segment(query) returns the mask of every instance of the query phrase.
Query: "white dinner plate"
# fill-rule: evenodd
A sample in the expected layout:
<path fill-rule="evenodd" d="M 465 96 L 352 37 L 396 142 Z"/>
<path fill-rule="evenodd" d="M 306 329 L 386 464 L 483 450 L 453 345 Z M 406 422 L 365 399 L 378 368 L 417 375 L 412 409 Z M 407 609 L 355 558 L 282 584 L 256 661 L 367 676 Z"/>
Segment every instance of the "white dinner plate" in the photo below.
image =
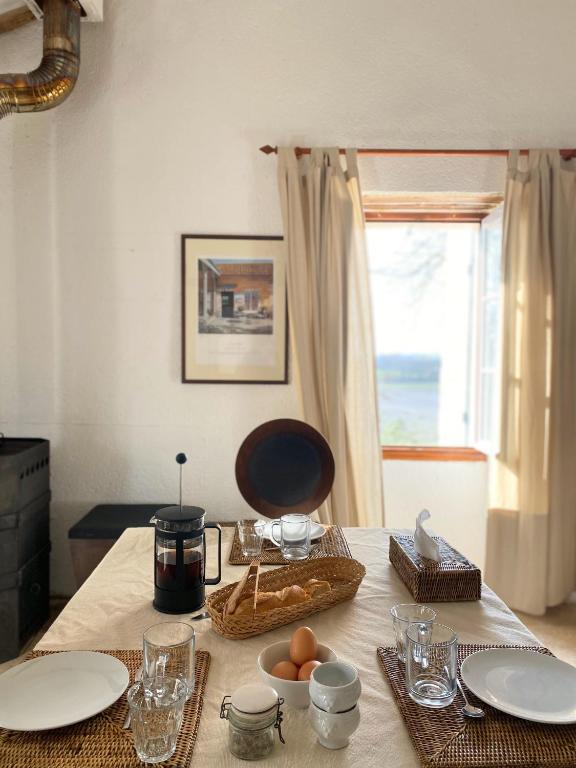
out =
<path fill-rule="evenodd" d="M 478 698 L 497 709 L 514 716 L 536 722 L 554 724 L 576 723 L 576 668 L 555 658 L 528 650 L 512 649 L 489 649 L 473 653 L 464 660 L 461 667 L 462 678 L 467 686 Z"/>
<path fill-rule="evenodd" d="M 90 651 L 67 651 L 33 659 L 12 668 L 0 676 L 0 727 L 18 731 L 38 731 L 62 727 L 79 722 L 99 713 L 115 702 L 127 688 L 129 681 L 128 668 L 116 658 L 107 654 Z"/>
<path fill-rule="evenodd" d="M 327 530 L 321 525 L 311 520 L 311 540 L 317 540 L 323 537 Z M 272 523 L 280 521 L 271 521 L 267 522 L 263 521 L 258 521 L 254 524 L 259 527 L 263 526 L 264 530 L 263 537 L 271 541 L 272 541 L 271 537 Z M 277 526 L 276 531 L 276 535 L 279 536 L 279 529 Z"/>

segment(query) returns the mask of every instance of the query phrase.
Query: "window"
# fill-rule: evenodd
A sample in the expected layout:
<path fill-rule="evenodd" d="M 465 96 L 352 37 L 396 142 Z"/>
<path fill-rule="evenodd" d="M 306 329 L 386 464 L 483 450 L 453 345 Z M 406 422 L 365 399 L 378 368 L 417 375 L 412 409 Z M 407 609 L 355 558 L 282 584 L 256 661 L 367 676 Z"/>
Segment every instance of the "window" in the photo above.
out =
<path fill-rule="evenodd" d="M 481 222 L 480 243 L 477 270 L 478 316 L 477 325 L 478 331 L 476 341 L 477 346 L 476 375 L 474 382 L 476 389 L 474 398 L 476 410 L 474 414 L 475 442 L 484 452 L 494 452 L 498 445 L 498 440 L 500 368 L 499 364 L 501 348 L 500 341 L 501 259 L 502 227 L 502 208 L 498 208 Z"/>
<path fill-rule="evenodd" d="M 448 222 L 446 212 L 421 212 L 421 200 L 419 210 L 400 213 L 388 210 L 366 226 L 374 318 L 381 443 L 386 446 L 478 447 L 485 451 L 495 441 L 500 294 L 500 254 L 501 220 L 499 213 L 452 209 Z M 490 209 L 502 199 L 491 195 Z M 393 217 L 407 219 L 394 222 Z"/>
<path fill-rule="evenodd" d="M 244 305 L 245 311 L 256 312 L 260 307 L 260 294 L 259 290 L 255 289 L 244 289 Z"/>

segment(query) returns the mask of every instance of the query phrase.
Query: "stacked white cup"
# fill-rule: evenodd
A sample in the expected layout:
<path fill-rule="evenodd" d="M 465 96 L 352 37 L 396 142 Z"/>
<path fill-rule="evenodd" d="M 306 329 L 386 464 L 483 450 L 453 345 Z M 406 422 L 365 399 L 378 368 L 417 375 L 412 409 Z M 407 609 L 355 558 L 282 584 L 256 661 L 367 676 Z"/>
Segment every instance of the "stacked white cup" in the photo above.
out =
<path fill-rule="evenodd" d="M 309 689 L 310 700 L 309 717 L 320 744 L 329 749 L 339 749 L 348 745 L 350 736 L 357 730 L 360 720 L 359 699 L 361 691 L 361 684 L 357 669 L 348 663 L 336 661 L 322 664 L 314 669 L 311 675 Z"/>

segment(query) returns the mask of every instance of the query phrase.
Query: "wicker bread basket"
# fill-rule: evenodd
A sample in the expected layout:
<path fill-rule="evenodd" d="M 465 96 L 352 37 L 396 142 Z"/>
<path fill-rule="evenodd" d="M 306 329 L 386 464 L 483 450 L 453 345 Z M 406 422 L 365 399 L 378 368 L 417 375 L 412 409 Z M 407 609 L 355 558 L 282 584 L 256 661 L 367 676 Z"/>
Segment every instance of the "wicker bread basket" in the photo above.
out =
<path fill-rule="evenodd" d="M 236 584 L 231 584 L 211 594 L 207 599 L 207 609 L 211 617 L 213 630 L 228 639 L 243 639 L 264 633 L 329 608 L 354 596 L 366 572 L 365 567 L 359 562 L 353 559 L 342 557 L 328 557 L 290 565 L 260 574 L 258 590 L 263 591 L 277 591 L 294 584 L 302 586 L 311 578 L 328 581 L 331 586 L 331 591 L 299 604 L 275 609 L 253 616 L 249 614 L 223 616 L 223 608 Z"/>

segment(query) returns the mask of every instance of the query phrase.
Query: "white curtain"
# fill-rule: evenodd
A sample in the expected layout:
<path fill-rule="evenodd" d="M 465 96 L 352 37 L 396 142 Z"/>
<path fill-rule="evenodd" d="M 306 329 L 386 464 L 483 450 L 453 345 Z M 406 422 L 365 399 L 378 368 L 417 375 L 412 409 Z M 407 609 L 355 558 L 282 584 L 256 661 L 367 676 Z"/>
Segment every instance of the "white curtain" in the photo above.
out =
<path fill-rule="evenodd" d="M 565 601 L 576 588 L 576 172 L 554 151 L 531 151 L 526 162 L 514 152 L 510 157 L 505 199 L 503 254 L 504 301 L 503 319 L 501 449 L 493 467 L 488 525 L 486 580 L 511 607 L 538 615 Z"/>
<path fill-rule="evenodd" d="M 301 395 L 304 418 L 327 438 L 334 455 L 336 468 L 334 487 L 328 500 L 319 512 L 320 520 L 347 526 L 383 526 L 384 514 L 370 292 L 361 197 L 355 151 L 347 151 L 344 169 L 337 149 L 313 149 L 310 155 L 297 158 L 293 148 L 279 149 L 278 177 L 287 252 L 287 272 L 290 324 L 295 374 Z"/>

